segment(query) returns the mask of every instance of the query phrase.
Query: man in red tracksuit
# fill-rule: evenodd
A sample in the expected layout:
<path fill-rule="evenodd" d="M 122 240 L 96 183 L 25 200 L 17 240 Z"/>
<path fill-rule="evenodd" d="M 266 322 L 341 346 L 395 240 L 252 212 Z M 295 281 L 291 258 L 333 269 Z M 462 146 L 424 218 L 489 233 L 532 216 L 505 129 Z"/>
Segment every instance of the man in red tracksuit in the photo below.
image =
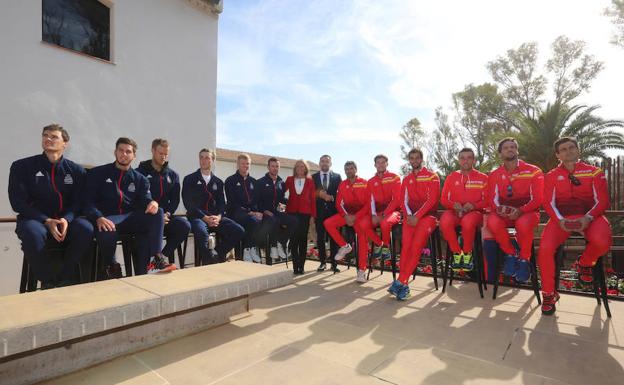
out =
<path fill-rule="evenodd" d="M 545 195 L 544 208 L 550 218 L 543 232 L 538 255 L 542 286 L 542 313 L 549 316 L 555 312 L 555 304 L 559 298 L 555 286 L 555 250 L 574 232 L 581 233 L 587 241 L 587 246 L 577 262 L 577 269 L 580 281 L 592 284 L 593 278 L 592 268 L 598 259 L 609 251 L 612 241 L 610 224 L 603 214 L 610 204 L 605 174 L 601 169 L 579 161 L 580 152 L 576 138 L 564 137 L 555 142 L 554 147 L 556 156 L 561 161 L 560 165 L 549 172 L 545 178 Z"/>
<path fill-rule="evenodd" d="M 400 189 L 401 191 L 401 180 L 398 175 L 387 171 L 388 159 L 386 155 L 380 154 L 374 157 L 376 171 L 376 175 L 369 179 L 367 184 L 370 195 L 370 214 L 363 217 L 356 222 L 355 228 L 358 235 L 358 256 L 359 260 L 366 260 L 368 253 L 368 240 L 371 239 L 376 246 L 374 252 L 375 257 L 388 258 L 390 253 L 388 247 L 390 243 L 390 234 L 392 227 L 400 222 L 401 218 L 400 208 L 401 204 Z M 377 227 L 381 228 L 382 239 L 379 237 L 375 231 Z"/>
<path fill-rule="evenodd" d="M 421 253 L 431 233 L 435 230 L 436 224 L 435 212 L 439 201 L 440 187 L 439 177 L 433 172 L 422 166 L 423 154 L 420 149 L 412 149 L 408 154 L 408 158 L 413 171 L 404 178 L 401 188 L 402 204 L 404 219 L 402 231 L 402 241 L 400 271 L 398 280 L 394 281 L 387 291 L 396 296 L 397 300 L 406 300 L 410 295 L 408 280 L 420 261 Z"/>
<path fill-rule="evenodd" d="M 543 201 L 544 179 L 542 171 L 537 166 L 518 160 L 518 146 L 515 138 L 504 138 L 498 144 L 498 151 L 503 161 L 502 165 L 490 174 L 488 182 L 489 197 L 491 213 L 488 217 L 487 225 L 505 255 L 504 275 L 513 276 L 519 282 L 527 282 L 530 276 L 530 266 L 529 262 L 531 255 L 534 230 L 539 222 L 539 208 Z M 516 234 L 516 239 L 520 249 L 519 254 L 512 243 L 507 228 L 515 226 Z"/>
<path fill-rule="evenodd" d="M 336 206 L 338 213 L 328 218 L 324 222 L 324 227 L 328 233 L 340 248 L 336 256 L 342 258 L 353 249 L 344 239 L 340 233 L 339 229 L 343 226 L 347 225 L 353 227 L 357 220 L 368 215 L 370 197 L 366 180 L 357 176 L 357 165 L 352 160 L 345 163 L 344 168 L 347 179 L 340 183 L 337 193 Z M 358 263 L 357 282 L 361 283 L 366 282 L 366 272 L 367 263 L 366 258 L 359 258 Z M 365 235 L 357 235 L 361 237 L 365 237 Z"/>
<path fill-rule="evenodd" d="M 483 220 L 483 210 L 488 204 L 486 197 L 488 176 L 474 169 L 475 158 L 474 151 L 469 148 L 463 148 L 458 155 L 460 169 L 448 175 L 445 181 L 441 196 L 441 203 L 447 209 L 440 218 L 440 229 L 453 254 L 452 266 L 455 271 L 460 269 L 473 270 L 473 260 L 472 253 L 475 235 L 477 227 L 481 225 Z M 456 226 L 461 226 L 464 247 L 460 247 L 456 230 Z"/>

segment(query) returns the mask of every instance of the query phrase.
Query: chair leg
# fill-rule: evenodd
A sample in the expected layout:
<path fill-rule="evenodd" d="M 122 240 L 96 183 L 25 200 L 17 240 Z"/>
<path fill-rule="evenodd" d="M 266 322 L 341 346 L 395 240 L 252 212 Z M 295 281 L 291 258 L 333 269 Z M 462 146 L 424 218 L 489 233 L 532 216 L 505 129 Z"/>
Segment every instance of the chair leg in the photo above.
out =
<path fill-rule="evenodd" d="M 373 269 L 372 260 L 372 250 L 369 246 L 369 250 L 367 254 L 368 267 L 367 280 L 369 280 L 370 275 Z"/>
<path fill-rule="evenodd" d="M 25 256 L 23 258 L 23 263 L 22 267 L 20 284 L 19 293 L 24 293 L 26 292 L 29 272 L 29 265 Z"/>
<path fill-rule="evenodd" d="M 494 267 L 495 276 L 493 277 L 494 281 L 494 283 L 493 294 L 492 299 L 496 299 L 498 287 L 499 286 L 500 266 L 501 253 L 500 248 L 496 255 L 495 262 L 495 269 Z"/>
<path fill-rule="evenodd" d="M 532 246 L 532 251 L 530 263 L 531 265 L 531 278 L 533 291 L 539 305 L 541 305 L 541 299 L 540 290 L 537 277 L 536 259 L 534 246 L 533 248 Z"/>
<path fill-rule="evenodd" d="M 391 266 L 393 281 L 397 280 L 396 279 L 396 253 L 397 255 L 396 246 L 396 241 L 394 236 L 394 232 L 392 229 L 390 236 L 391 236 L 390 241 L 391 261 Z"/>
<path fill-rule="evenodd" d="M 438 257 L 441 253 L 441 243 L 439 231 L 437 227 L 432 234 L 431 244 L 431 249 L 430 260 L 432 267 L 433 278 L 434 282 L 435 290 L 439 290 L 438 280 L 437 265 L 438 265 L 437 260 Z"/>
<path fill-rule="evenodd" d="M 595 278 L 599 279 L 602 301 L 606 311 L 608 318 L 611 318 L 611 314 L 608 302 L 607 288 L 606 284 L 606 280 L 603 263 L 603 256 L 597 262 L 595 268 L 594 266 L 594 271 L 598 270 L 596 275 L 595 273 Z"/>
<path fill-rule="evenodd" d="M 445 293 L 447 283 L 447 279 L 448 281 L 449 286 L 452 285 L 452 270 L 449 269 L 449 267 L 451 260 L 451 252 L 450 248 L 447 243 L 447 245 L 446 254 L 444 260 L 445 261 L 444 265 L 443 276 L 443 284 L 442 293 Z M 451 277 L 449 277 L 449 270 L 450 270 Z"/>
<path fill-rule="evenodd" d="M 131 240 L 127 239 L 125 239 L 121 241 L 122 247 L 122 251 L 124 262 L 126 273 L 126 277 L 131 277 L 133 274 L 133 269 L 132 262 L 133 264 L 132 251 Z"/>

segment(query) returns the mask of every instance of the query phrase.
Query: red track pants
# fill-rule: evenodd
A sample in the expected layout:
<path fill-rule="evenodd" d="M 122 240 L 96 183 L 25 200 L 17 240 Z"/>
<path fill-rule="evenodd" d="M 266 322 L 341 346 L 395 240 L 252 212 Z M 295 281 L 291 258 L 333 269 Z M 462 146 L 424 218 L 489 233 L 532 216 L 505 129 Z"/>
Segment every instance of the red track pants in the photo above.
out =
<path fill-rule="evenodd" d="M 415 226 L 411 226 L 404 222 L 402 229 L 402 243 L 400 263 L 399 281 L 404 284 L 408 283 L 409 278 L 418 265 L 420 261 L 422 250 L 425 246 L 430 235 L 436 229 L 436 218 L 428 215 L 421 218 Z"/>
<path fill-rule="evenodd" d="M 502 218 L 498 215 L 494 213 L 489 214 L 487 220 L 487 226 L 502 250 L 507 254 L 515 255 L 516 251 L 510 239 L 507 229 L 509 227 L 515 227 L 516 231 L 516 239 L 520 248 L 520 257 L 526 260 L 530 260 L 534 231 L 539 222 L 539 212 L 529 212 L 521 215 L 514 221 Z"/>
<path fill-rule="evenodd" d="M 379 245 L 383 244 L 389 246 L 390 242 L 390 234 L 393 226 L 399 223 L 401 218 L 400 212 L 396 211 L 381 219 L 379 226 L 381 230 L 382 238 L 378 236 L 373 225 L 371 216 L 365 216 L 356 221 L 355 226 L 356 233 L 358 234 L 358 254 L 359 266 L 362 266 L 362 262 L 363 260 L 365 270 L 369 251 L 369 238 L 375 245 Z"/>
<path fill-rule="evenodd" d="M 473 248 L 476 231 L 478 226 L 482 225 L 483 215 L 480 211 L 472 211 L 464 215 L 460 219 L 455 210 L 447 210 L 441 215 L 439 227 L 444 238 L 448 243 L 450 248 L 453 253 L 460 253 L 462 249 L 459 244 L 457 234 L 455 230 L 457 226 L 461 226 L 463 241 L 463 250 L 466 254 L 472 252 Z"/>

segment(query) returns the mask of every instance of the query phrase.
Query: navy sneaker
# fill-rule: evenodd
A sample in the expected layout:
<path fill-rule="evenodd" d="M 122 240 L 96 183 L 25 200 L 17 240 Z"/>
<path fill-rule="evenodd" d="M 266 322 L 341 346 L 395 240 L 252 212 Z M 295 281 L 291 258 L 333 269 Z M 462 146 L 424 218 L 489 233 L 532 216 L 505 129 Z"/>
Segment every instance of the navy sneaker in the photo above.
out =
<path fill-rule="evenodd" d="M 517 261 L 515 278 L 517 282 L 524 283 L 528 281 L 530 279 L 531 275 L 530 262 L 527 260 L 523 260 L 525 259 L 518 258 Z"/>
<path fill-rule="evenodd" d="M 471 252 L 467 253 L 463 253 L 463 259 L 462 268 L 466 271 L 471 271 L 474 269 L 473 256 Z"/>
<path fill-rule="evenodd" d="M 401 282 L 397 280 L 395 280 L 387 290 L 391 295 L 396 296 L 399 288 L 402 286 Z"/>
<path fill-rule="evenodd" d="M 397 300 L 402 301 L 404 301 L 408 299 L 411 295 L 409 285 L 405 285 L 401 284 L 401 286 L 398 290 L 396 296 Z"/>
<path fill-rule="evenodd" d="M 387 260 L 391 258 L 391 252 L 389 248 L 385 246 L 384 245 L 381 249 L 381 259 L 382 261 Z"/>
<path fill-rule="evenodd" d="M 504 267 L 503 272 L 505 276 L 515 276 L 516 272 L 516 264 L 518 259 L 515 255 L 507 254 L 503 257 L 505 258 L 504 263 Z"/>
<path fill-rule="evenodd" d="M 459 272 L 459 270 L 461 270 L 463 264 L 462 261 L 463 253 L 461 252 L 459 253 L 453 253 L 452 258 L 451 267 L 454 272 Z"/>

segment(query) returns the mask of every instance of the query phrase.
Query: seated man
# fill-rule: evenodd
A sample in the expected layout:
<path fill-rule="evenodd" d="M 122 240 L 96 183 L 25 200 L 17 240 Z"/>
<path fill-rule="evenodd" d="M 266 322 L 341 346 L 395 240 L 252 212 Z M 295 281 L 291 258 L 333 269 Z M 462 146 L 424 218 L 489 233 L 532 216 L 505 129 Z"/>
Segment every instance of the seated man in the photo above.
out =
<path fill-rule="evenodd" d="M 504 138 L 498 144 L 498 151 L 504 163 L 489 175 L 488 184 L 490 213 L 488 217 L 487 225 L 505 255 L 504 275 L 514 277 L 519 282 L 526 282 L 530 277 L 530 262 L 534 231 L 539 222 L 539 208 L 543 200 L 544 177 L 542 172 L 538 167 L 519 160 L 518 155 L 518 146 L 515 138 Z M 516 231 L 516 237 L 520 249 L 519 254 L 512 243 L 507 227 L 514 227 Z"/>
<path fill-rule="evenodd" d="M 77 265 L 87 250 L 93 238 L 93 226 L 86 219 L 76 217 L 80 214 L 80 193 L 84 186 L 86 170 L 62 155 L 69 142 L 69 134 L 61 125 L 53 124 L 43 128 L 42 135 L 43 154 L 36 155 L 13 162 L 10 169 L 8 189 L 10 202 L 13 209 L 18 214 L 16 232 L 21 241 L 24 254 L 32 269 L 35 279 L 41 281 L 43 289 L 72 284 Z M 49 259 L 45 252 L 45 245 L 48 240 L 56 244 L 66 245 L 60 277 L 56 277 L 51 268 Z"/>
<path fill-rule="evenodd" d="M 251 157 L 247 154 L 240 154 L 237 158 L 237 172 L 229 177 L 225 181 L 225 192 L 227 200 L 226 212 L 228 217 L 232 219 L 239 224 L 245 229 L 245 235 L 243 241 L 243 261 L 260 263 L 261 259 L 256 250 L 257 245 L 256 242 L 257 232 L 262 221 L 263 215 L 258 209 L 258 198 L 255 188 L 256 180 L 249 175 L 249 171 L 251 163 Z"/>
<path fill-rule="evenodd" d="M 270 249 L 270 259 L 276 259 L 281 258 L 286 260 L 287 256 L 285 249 L 288 239 L 294 235 L 297 225 L 297 220 L 295 216 L 285 213 L 286 203 L 285 193 L 286 191 L 283 180 L 279 177 L 280 163 L 278 159 L 273 157 L 268 160 L 268 171 L 265 176 L 257 180 L 255 189 L 258 196 L 258 208 L 263 214 L 262 224 L 257 234 L 256 244 L 264 244 L 268 233 L 271 242 Z"/>
<path fill-rule="evenodd" d="M 366 234 L 366 236 L 358 237 L 358 248 L 359 258 L 366 258 L 368 254 L 368 246 L 369 238 L 376 245 L 374 252 L 374 256 L 378 258 L 385 259 L 389 258 L 390 252 L 388 247 L 390 243 L 390 234 L 394 225 L 398 224 L 401 219 L 400 206 L 401 208 L 401 180 L 399 176 L 393 173 L 387 171 L 388 159 L 386 155 L 380 154 L 374 157 L 375 167 L 377 171 L 375 175 L 367 181 L 367 185 L 370 195 L 370 209 L 366 215 L 356 221 L 356 229 L 359 234 Z M 380 227 L 382 237 L 378 237 L 375 228 Z M 339 250 L 339 255 L 344 253 L 345 250 Z"/>
<path fill-rule="evenodd" d="M 545 199 L 544 208 L 550 218 L 542 234 L 538 257 L 541 278 L 543 299 L 542 306 L 542 314 L 551 315 L 557 310 L 555 305 L 559 298 L 555 284 L 555 251 L 573 233 L 581 233 L 587 241 L 586 248 L 577 261 L 577 268 L 580 282 L 593 283 L 593 267 L 599 258 L 607 254 L 612 244 L 612 234 L 610 225 L 603 212 L 609 208 L 609 193 L 604 172 L 599 168 L 579 161 L 580 153 L 577 140 L 569 137 L 562 137 L 554 143 L 555 153 L 561 164 L 545 175 Z"/>
<path fill-rule="evenodd" d="M 351 161 L 347 161 L 344 166 L 345 174 L 347 179 L 341 182 L 338 188 L 337 195 L 336 205 L 338 213 L 329 218 L 324 221 L 325 228 L 328 233 L 341 249 L 346 249 L 351 251 L 351 247 L 345 240 L 340 233 L 340 228 L 346 225 L 353 227 L 358 219 L 362 218 L 368 214 L 370 198 L 366 180 L 357 176 L 357 166 L 355 162 Z M 366 282 L 366 278 L 367 258 L 358 258 L 357 282 L 361 283 Z M 357 236 L 366 237 L 364 233 Z M 340 254 L 338 256 L 344 257 L 344 255 Z"/>
<path fill-rule="evenodd" d="M 441 203 L 447 209 L 440 218 L 440 229 L 443 236 L 447 241 L 453 254 L 452 267 L 455 271 L 461 270 L 473 270 L 473 258 L 472 253 L 477 226 L 481 226 L 483 218 L 482 210 L 487 206 L 486 192 L 488 176 L 474 169 L 475 158 L 474 151 L 468 147 L 459 151 L 458 160 L 461 169 L 448 175 L 445 181 L 441 197 Z M 461 226 L 463 246 L 460 247 L 456 230 L 456 226 Z"/>
<path fill-rule="evenodd" d="M 244 229 L 234 221 L 224 216 L 225 210 L 225 202 L 223 182 L 212 173 L 212 167 L 215 160 L 215 153 L 207 148 L 199 151 L 199 162 L 200 168 L 195 172 L 186 176 L 183 182 L 182 196 L 184 205 L 187 210 L 187 216 L 191 224 L 191 228 L 199 248 L 202 264 L 209 264 L 216 263 L 209 246 L 209 232 L 216 232 L 219 236 L 219 241 L 215 249 L 219 262 L 225 262 L 227 253 L 238 244 L 244 235 Z"/>
<path fill-rule="evenodd" d="M 402 240 L 400 270 L 398 280 L 394 281 L 387 291 L 396 296 L 397 300 L 406 300 L 410 295 L 410 290 L 408 284 L 409 279 L 419 264 L 423 248 L 426 246 L 429 237 L 436 227 L 436 219 L 435 214 L 439 200 L 440 188 L 440 183 L 438 175 L 422 166 L 423 152 L 416 148 L 409 150 L 408 159 L 413 171 L 403 179 L 401 188 L 403 199 L 404 220 L 402 231 Z"/>
<path fill-rule="evenodd" d="M 109 278 L 118 278 L 122 277 L 120 265 L 116 262 L 115 253 L 116 245 L 120 234 L 133 234 L 136 238 L 136 248 L 137 254 L 133 262 L 136 275 L 150 273 L 169 272 L 176 269 L 175 265 L 169 264 L 161 253 L 162 248 L 164 219 L 163 212 L 156 201 L 152 199 L 147 178 L 137 171 L 131 168 L 131 162 L 135 159 L 137 146 L 134 140 L 122 137 L 116 141 L 115 162 L 90 169 L 87 178 L 85 210 L 88 217 L 96 226 L 95 238 Z"/>
<path fill-rule="evenodd" d="M 137 170 L 149 180 L 152 197 L 159 205 L 162 209 L 164 213 L 164 234 L 167 238 L 167 242 L 162 252 L 170 261 L 174 261 L 174 255 L 175 251 L 187 238 L 190 228 L 190 223 L 185 217 L 177 216 L 173 216 L 179 205 L 181 188 L 178 174 L 169 167 L 168 159 L 169 151 L 169 144 L 167 140 L 158 138 L 153 140 L 151 149 L 152 153 L 152 159 L 141 162 Z"/>

